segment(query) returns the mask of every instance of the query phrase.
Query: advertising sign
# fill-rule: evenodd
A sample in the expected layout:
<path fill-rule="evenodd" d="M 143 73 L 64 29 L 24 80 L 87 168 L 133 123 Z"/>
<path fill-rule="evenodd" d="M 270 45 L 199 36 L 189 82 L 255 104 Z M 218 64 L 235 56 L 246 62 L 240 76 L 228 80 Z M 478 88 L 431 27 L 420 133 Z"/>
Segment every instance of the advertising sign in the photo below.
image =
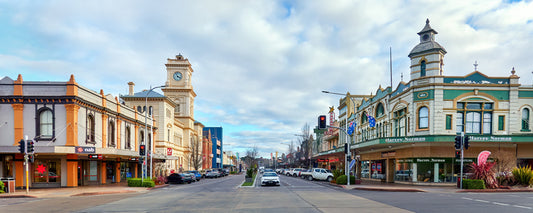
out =
<path fill-rule="evenodd" d="M 102 155 L 100 154 L 92 154 L 87 156 L 89 157 L 87 158 L 92 159 L 103 159 Z"/>
<path fill-rule="evenodd" d="M 95 153 L 95 147 L 88 147 L 76 146 L 75 149 L 75 153 Z"/>
<path fill-rule="evenodd" d="M 167 148 L 167 155 L 170 156 L 172 155 L 172 148 Z"/>

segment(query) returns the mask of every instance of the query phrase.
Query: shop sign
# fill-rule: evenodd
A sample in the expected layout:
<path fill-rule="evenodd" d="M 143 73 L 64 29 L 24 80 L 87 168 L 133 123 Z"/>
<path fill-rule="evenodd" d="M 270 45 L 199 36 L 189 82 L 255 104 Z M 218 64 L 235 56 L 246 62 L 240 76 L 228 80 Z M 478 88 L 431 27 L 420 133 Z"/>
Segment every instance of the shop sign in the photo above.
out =
<path fill-rule="evenodd" d="M 88 155 L 88 158 L 91 159 L 103 159 L 102 155 L 100 154 L 91 154 L 93 155 Z"/>
<path fill-rule="evenodd" d="M 88 147 L 76 146 L 75 149 L 75 153 L 95 153 L 95 147 Z"/>
<path fill-rule="evenodd" d="M 132 161 L 137 161 L 139 159 L 137 158 L 130 158 L 127 160 Z"/>
<path fill-rule="evenodd" d="M 393 157 L 395 156 L 395 151 L 390 151 L 392 152 L 382 152 L 381 155 L 382 158 Z"/>
<path fill-rule="evenodd" d="M 425 142 L 427 141 L 425 137 L 401 137 L 399 138 L 388 138 L 384 139 L 386 143 L 400 143 L 417 142 Z"/>
<path fill-rule="evenodd" d="M 172 148 L 167 148 L 167 155 L 170 156 L 172 155 Z"/>
<path fill-rule="evenodd" d="M 469 136 L 470 141 L 488 142 L 510 142 L 512 141 L 512 137 L 506 136 L 501 137 L 495 136 Z"/>

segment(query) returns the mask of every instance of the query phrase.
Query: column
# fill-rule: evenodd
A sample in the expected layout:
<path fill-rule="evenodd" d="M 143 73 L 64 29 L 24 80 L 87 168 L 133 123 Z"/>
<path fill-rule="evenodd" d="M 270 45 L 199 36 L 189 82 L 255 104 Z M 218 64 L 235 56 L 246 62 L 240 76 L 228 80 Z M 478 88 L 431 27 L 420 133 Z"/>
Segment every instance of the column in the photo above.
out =
<path fill-rule="evenodd" d="M 107 173 L 106 166 L 106 162 L 102 162 L 101 167 L 101 184 L 106 184 L 107 175 L 105 174 Z"/>
<path fill-rule="evenodd" d="M 115 167 L 116 165 L 116 183 L 120 183 L 121 179 L 121 173 L 120 169 L 121 165 L 120 161 L 117 161 Z"/>
<path fill-rule="evenodd" d="M 66 146 L 78 146 L 78 112 L 80 108 L 80 106 L 73 104 L 67 104 L 65 105 L 66 113 L 66 126 L 67 124 L 66 135 L 67 137 Z"/>
<path fill-rule="evenodd" d="M 78 156 L 75 154 L 67 154 L 67 187 L 77 187 L 78 185 Z"/>
<path fill-rule="evenodd" d="M 434 182 L 439 182 L 439 163 L 434 163 L 434 173 L 433 171 L 434 175 Z"/>

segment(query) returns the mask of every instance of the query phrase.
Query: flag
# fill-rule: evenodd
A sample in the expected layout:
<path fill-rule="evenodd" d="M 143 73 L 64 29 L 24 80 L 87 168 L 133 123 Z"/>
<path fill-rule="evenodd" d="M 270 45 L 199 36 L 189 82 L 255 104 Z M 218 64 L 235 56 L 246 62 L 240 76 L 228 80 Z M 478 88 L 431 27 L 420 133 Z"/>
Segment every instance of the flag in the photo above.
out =
<path fill-rule="evenodd" d="M 371 127 L 375 127 L 376 123 L 375 118 L 369 115 L 368 116 L 369 126 Z"/>
<path fill-rule="evenodd" d="M 349 123 L 349 126 L 347 132 L 349 135 L 352 135 L 355 130 L 356 123 L 353 121 Z"/>

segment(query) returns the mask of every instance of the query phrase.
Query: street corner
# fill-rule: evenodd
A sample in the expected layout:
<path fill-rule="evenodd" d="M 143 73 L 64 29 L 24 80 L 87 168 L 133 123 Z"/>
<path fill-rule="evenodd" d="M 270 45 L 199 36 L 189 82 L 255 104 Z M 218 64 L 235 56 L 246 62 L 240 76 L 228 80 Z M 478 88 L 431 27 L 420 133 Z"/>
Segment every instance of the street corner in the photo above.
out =
<path fill-rule="evenodd" d="M 352 189 L 355 190 L 359 190 L 374 191 L 378 191 L 397 192 L 428 192 L 426 191 L 421 189 L 411 188 L 393 188 L 375 187 L 356 187 Z"/>
<path fill-rule="evenodd" d="M 115 191 L 103 191 L 91 192 L 87 192 L 79 193 L 71 195 L 72 196 L 88 196 L 99 195 L 116 194 L 133 193 L 139 192 L 140 191 L 132 190 L 119 190 Z"/>
<path fill-rule="evenodd" d="M 15 194 L 3 193 L 5 194 L 0 194 L 0 199 L 9 198 L 37 198 L 39 197 L 31 195 L 23 194 Z"/>
<path fill-rule="evenodd" d="M 162 188 L 167 187 L 170 185 L 168 184 L 165 184 L 161 185 L 156 185 L 153 187 L 146 188 L 146 190 L 150 190 Z"/>

